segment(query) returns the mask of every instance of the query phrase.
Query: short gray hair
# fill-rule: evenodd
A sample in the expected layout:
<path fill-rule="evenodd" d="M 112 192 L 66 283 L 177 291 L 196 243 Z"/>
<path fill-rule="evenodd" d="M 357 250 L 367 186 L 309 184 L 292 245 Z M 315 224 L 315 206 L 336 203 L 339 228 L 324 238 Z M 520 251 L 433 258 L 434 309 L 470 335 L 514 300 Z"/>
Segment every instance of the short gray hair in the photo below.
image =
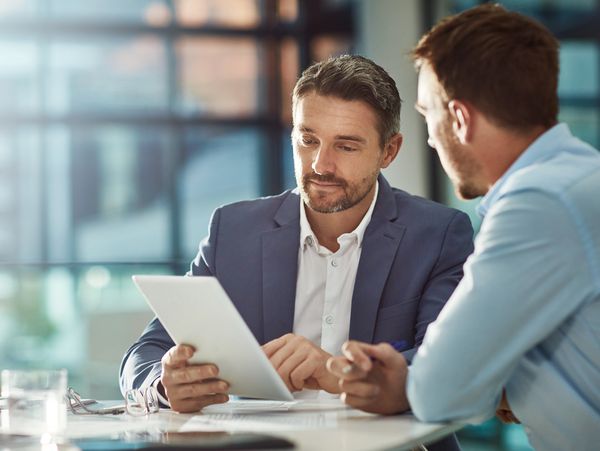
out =
<path fill-rule="evenodd" d="M 401 101 L 395 82 L 384 69 L 367 58 L 356 55 L 342 55 L 312 65 L 304 71 L 295 86 L 292 96 L 294 110 L 298 101 L 308 94 L 314 92 L 320 95 L 337 97 L 347 101 L 358 100 L 363 101 L 373 108 L 379 120 L 378 129 L 380 136 L 381 145 L 384 146 L 390 138 L 399 132 Z"/>

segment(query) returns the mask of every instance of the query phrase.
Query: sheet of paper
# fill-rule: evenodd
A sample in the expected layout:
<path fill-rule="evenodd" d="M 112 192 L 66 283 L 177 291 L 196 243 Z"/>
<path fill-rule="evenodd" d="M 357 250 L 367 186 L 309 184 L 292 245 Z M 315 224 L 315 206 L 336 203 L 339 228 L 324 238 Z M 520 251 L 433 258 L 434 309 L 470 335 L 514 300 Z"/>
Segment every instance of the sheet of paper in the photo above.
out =
<path fill-rule="evenodd" d="M 262 400 L 240 399 L 234 399 L 226 403 L 208 406 L 203 409 L 203 414 L 246 413 L 274 412 L 287 411 L 295 412 L 304 411 L 344 410 L 349 408 L 338 399 L 306 399 L 291 401 L 276 401 Z"/>
<path fill-rule="evenodd" d="M 179 429 L 181 432 L 190 431 L 224 430 L 233 432 L 240 431 L 265 431 L 292 430 L 336 428 L 338 424 L 338 417 L 336 412 L 307 413 L 295 412 L 273 412 L 271 413 L 249 413 L 237 414 L 233 413 L 207 414 L 197 415 L 193 417 Z"/>
<path fill-rule="evenodd" d="M 346 406 L 338 399 L 310 399 L 285 402 L 250 400 L 233 400 L 225 404 L 215 405 L 204 408 L 201 414 L 194 416 L 181 427 L 179 431 L 213 431 L 217 430 L 234 431 L 259 431 L 292 430 L 337 428 L 339 418 L 346 418 L 350 410 L 358 416 L 368 416 L 372 415 L 352 410 Z"/>
<path fill-rule="evenodd" d="M 298 401 L 281 401 L 259 400 L 235 399 L 223 404 L 210 405 L 204 408 L 202 412 L 206 414 L 234 413 L 257 412 L 288 411 Z"/>

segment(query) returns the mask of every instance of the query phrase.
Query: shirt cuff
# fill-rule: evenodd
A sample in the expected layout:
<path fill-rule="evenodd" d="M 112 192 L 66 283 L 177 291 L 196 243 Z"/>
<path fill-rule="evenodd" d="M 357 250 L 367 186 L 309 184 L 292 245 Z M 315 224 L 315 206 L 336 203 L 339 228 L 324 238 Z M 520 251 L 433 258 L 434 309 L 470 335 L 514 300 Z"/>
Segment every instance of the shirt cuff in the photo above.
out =
<path fill-rule="evenodd" d="M 152 385 L 155 389 L 159 400 L 161 404 L 165 406 L 170 408 L 170 402 L 163 396 L 162 395 L 159 389 L 160 377 L 156 378 L 152 384 Z"/>

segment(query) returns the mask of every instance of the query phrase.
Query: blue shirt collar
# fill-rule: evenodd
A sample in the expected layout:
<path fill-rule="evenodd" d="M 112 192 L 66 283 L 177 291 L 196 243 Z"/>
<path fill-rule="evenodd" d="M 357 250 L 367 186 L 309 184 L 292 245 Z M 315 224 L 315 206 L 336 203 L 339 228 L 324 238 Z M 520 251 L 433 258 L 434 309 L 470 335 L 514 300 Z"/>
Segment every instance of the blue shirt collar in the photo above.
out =
<path fill-rule="evenodd" d="M 515 161 L 496 183 L 490 189 L 486 195 L 481 200 L 477 208 L 478 215 L 483 219 L 491 207 L 498 199 L 502 192 L 502 188 L 510 177 L 517 171 L 533 164 L 537 162 L 546 160 L 556 154 L 557 149 L 561 148 L 566 140 L 572 138 L 571 132 L 567 124 L 559 123 L 546 131 L 535 140 Z"/>

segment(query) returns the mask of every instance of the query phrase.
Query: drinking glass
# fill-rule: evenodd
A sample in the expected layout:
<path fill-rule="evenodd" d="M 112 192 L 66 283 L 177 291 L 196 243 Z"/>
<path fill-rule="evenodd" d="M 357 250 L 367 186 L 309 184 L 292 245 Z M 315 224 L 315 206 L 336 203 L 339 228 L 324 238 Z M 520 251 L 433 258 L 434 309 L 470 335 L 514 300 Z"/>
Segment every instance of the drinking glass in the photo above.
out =
<path fill-rule="evenodd" d="M 4 404 L 0 412 L 0 430 L 4 433 L 34 436 L 39 436 L 42 442 L 50 442 L 64 434 L 66 426 L 66 409 L 65 396 L 67 385 L 67 369 L 59 370 L 3 370 L 1 374 L 1 394 L 4 399 Z"/>

